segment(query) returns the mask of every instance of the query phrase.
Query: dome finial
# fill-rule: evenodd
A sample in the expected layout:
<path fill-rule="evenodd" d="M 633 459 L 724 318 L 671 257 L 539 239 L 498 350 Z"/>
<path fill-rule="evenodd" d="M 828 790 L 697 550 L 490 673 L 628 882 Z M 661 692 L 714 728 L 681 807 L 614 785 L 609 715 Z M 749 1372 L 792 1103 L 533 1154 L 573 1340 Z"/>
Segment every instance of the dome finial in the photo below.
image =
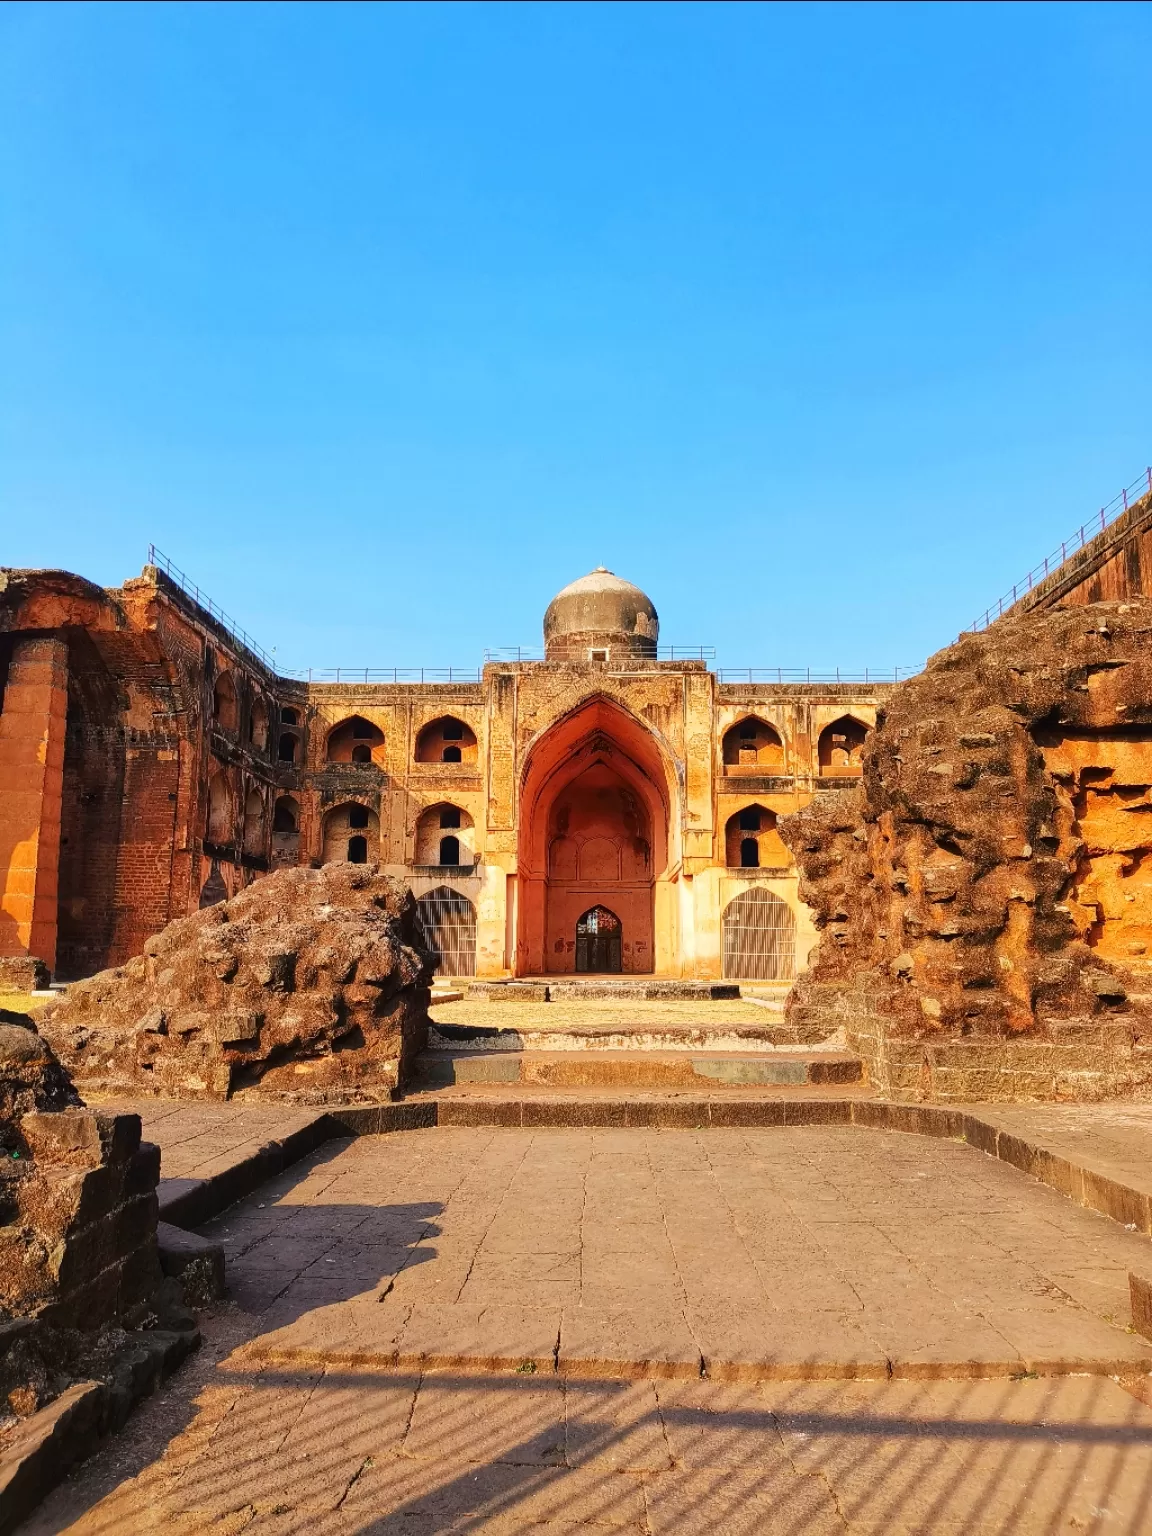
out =
<path fill-rule="evenodd" d="M 565 587 L 553 600 L 544 617 L 545 649 L 549 659 L 588 659 L 592 650 L 598 653 L 594 659 L 607 660 L 609 652 L 655 658 L 659 627 L 656 609 L 646 594 L 602 565 Z"/>

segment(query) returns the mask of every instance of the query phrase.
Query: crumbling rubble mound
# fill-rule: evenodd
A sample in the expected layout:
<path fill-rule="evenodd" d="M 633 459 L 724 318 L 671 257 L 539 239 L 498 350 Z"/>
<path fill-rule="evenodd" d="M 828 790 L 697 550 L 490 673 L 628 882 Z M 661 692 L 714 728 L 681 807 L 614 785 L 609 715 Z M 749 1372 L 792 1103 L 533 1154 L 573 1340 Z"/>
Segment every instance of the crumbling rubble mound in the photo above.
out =
<path fill-rule="evenodd" d="M 792 1021 L 846 1027 L 881 1089 L 902 1095 L 942 1098 L 1146 1096 L 1152 1092 L 1152 675 L 1152 601 L 1132 601 L 1025 614 L 961 638 L 890 695 L 865 750 L 863 782 L 780 821 L 780 832 L 800 866 L 800 894 L 813 910 L 821 941 L 787 1005 Z"/>
<path fill-rule="evenodd" d="M 65 999 L 46 1008 L 39 1027 L 85 1092 L 221 1099 L 237 1094 L 319 1104 L 377 1099 L 396 1088 L 405 1059 L 424 1044 L 432 960 L 410 890 L 370 865 L 334 863 L 320 869 L 292 868 L 264 877 L 232 899 L 172 923 L 147 942 L 143 956 L 70 987 Z"/>

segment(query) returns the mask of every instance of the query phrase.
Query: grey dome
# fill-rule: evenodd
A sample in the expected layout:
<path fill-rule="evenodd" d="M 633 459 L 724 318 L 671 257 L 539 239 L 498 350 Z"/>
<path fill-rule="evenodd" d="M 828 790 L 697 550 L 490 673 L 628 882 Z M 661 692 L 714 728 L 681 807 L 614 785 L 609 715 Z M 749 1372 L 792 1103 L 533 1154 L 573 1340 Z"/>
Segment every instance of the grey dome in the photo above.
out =
<path fill-rule="evenodd" d="M 549 657 L 584 656 L 589 648 L 605 648 L 626 654 L 652 656 L 656 655 L 659 627 L 657 611 L 648 596 L 633 584 L 600 567 L 566 586 L 550 603 L 544 617 L 544 634 L 546 653 Z"/>

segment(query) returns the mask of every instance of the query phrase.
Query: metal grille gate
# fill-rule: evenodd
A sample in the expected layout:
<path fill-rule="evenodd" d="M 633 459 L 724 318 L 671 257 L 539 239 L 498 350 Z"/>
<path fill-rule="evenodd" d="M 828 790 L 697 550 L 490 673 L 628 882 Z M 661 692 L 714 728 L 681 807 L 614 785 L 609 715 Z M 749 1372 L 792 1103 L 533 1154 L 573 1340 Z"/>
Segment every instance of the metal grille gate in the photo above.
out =
<path fill-rule="evenodd" d="M 762 887 L 752 887 L 732 900 L 724 910 L 722 920 L 723 974 L 726 978 L 750 980 L 791 980 L 795 970 L 795 919 L 791 910 L 783 900 Z"/>
<path fill-rule="evenodd" d="M 472 902 L 460 892 L 442 885 L 418 898 L 419 913 L 426 936 L 437 957 L 435 974 L 451 977 L 473 976 L 475 972 L 476 952 L 476 913 Z"/>

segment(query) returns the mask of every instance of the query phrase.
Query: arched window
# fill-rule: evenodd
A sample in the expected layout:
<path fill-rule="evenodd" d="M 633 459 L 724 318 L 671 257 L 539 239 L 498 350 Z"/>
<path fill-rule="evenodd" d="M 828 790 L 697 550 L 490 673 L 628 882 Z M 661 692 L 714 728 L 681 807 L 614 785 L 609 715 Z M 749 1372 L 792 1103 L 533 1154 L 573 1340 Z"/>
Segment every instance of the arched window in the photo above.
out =
<path fill-rule="evenodd" d="M 272 829 L 274 834 L 288 834 L 297 833 L 299 829 L 299 808 L 297 803 L 291 796 L 281 796 L 276 800 L 274 808 Z"/>
<path fill-rule="evenodd" d="M 285 763 L 295 763 L 299 742 L 297 737 L 291 734 L 281 734 L 278 745 L 277 754 L 278 761 Z"/>
<path fill-rule="evenodd" d="M 295 726 L 299 724 L 299 715 L 297 710 L 292 707 L 283 707 L 280 711 L 280 719 L 283 724 Z"/>
<path fill-rule="evenodd" d="M 233 733 L 237 731 L 239 722 L 238 698 L 235 684 L 229 672 L 224 672 L 216 680 L 213 691 L 213 719 L 223 729 Z"/>
<path fill-rule="evenodd" d="M 862 773 L 862 754 L 868 731 L 865 725 L 851 716 L 846 715 L 832 722 L 821 732 L 818 743 L 818 758 L 821 776 L 856 775 Z"/>
<path fill-rule="evenodd" d="M 367 839 L 362 835 L 356 835 L 349 838 L 347 848 L 347 861 L 351 863 L 360 864 L 366 863 L 368 859 L 368 846 Z"/>
<path fill-rule="evenodd" d="M 232 815 L 231 794 L 227 780 L 223 772 L 218 772 L 210 779 L 208 787 L 208 810 L 206 834 L 207 840 L 218 845 L 230 843 L 232 835 Z"/>
<path fill-rule="evenodd" d="M 363 763 L 381 762 L 385 738 L 381 729 L 362 716 L 352 716 L 338 723 L 329 733 L 326 746 L 327 761 L 333 763 Z"/>
<path fill-rule="evenodd" d="M 792 863 L 791 856 L 778 832 L 776 813 L 761 805 L 746 806 L 729 817 L 725 827 L 725 862 L 728 868 L 789 868 Z"/>
<path fill-rule="evenodd" d="M 266 751 L 268 742 L 268 728 L 269 724 L 267 708 L 261 700 L 257 699 L 253 704 L 249 721 L 249 739 L 253 747 L 260 752 Z"/>
<path fill-rule="evenodd" d="M 783 900 L 760 885 L 744 891 L 726 906 L 722 915 L 723 974 L 726 978 L 750 980 L 787 980 L 793 977 L 795 969 L 795 919 L 791 910 Z"/>
<path fill-rule="evenodd" d="M 459 866 L 461 862 L 461 851 L 459 838 L 454 835 L 442 837 L 439 847 L 439 864 L 444 865 Z"/>
<path fill-rule="evenodd" d="M 722 744 L 722 755 L 726 773 L 748 772 L 755 773 L 782 773 L 784 769 L 784 747 L 779 733 L 770 725 L 757 717 L 748 717 L 733 726 L 725 733 Z"/>
<path fill-rule="evenodd" d="M 444 716 L 427 723 L 418 733 L 415 750 L 415 760 L 420 763 L 474 763 L 477 759 L 477 739 L 471 727 L 456 717 Z"/>
<path fill-rule="evenodd" d="M 448 805 L 441 807 L 439 814 L 439 825 L 441 829 L 461 827 L 461 812 L 459 807 Z"/>
<path fill-rule="evenodd" d="M 428 942 L 436 957 L 435 970 L 438 975 L 454 977 L 475 975 L 476 943 L 476 915 L 474 906 L 463 894 L 446 886 L 440 886 L 420 897 L 417 904 L 422 925 Z"/>
<path fill-rule="evenodd" d="M 369 825 L 369 808 L 359 805 L 350 805 L 348 809 L 348 824 L 351 829 L 366 829 Z"/>

